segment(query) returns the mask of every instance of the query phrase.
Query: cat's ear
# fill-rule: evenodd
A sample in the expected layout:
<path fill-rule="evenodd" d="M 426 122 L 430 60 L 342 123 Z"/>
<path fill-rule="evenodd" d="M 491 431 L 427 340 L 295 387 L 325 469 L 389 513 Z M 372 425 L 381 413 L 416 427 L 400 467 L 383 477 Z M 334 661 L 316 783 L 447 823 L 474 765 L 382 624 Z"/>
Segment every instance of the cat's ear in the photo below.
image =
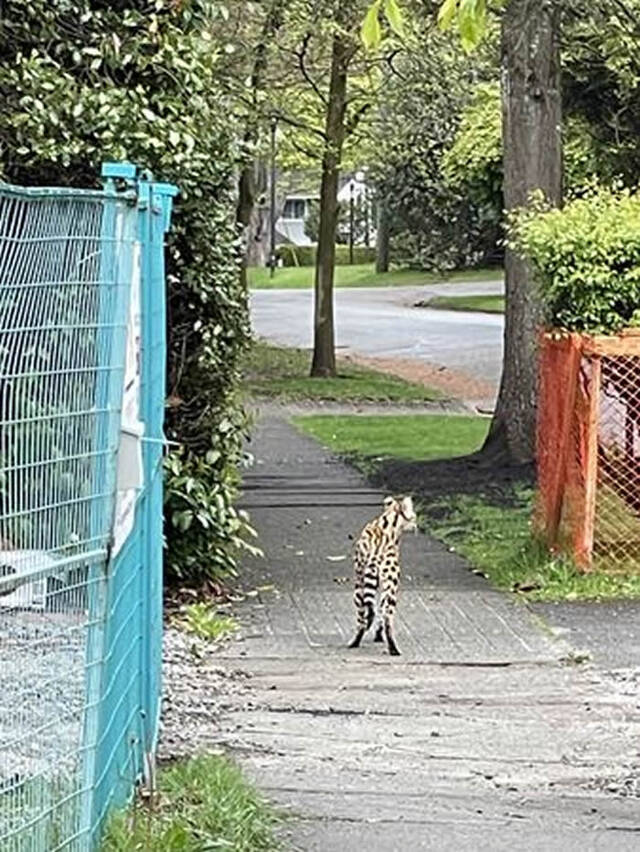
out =
<path fill-rule="evenodd" d="M 403 511 L 407 516 L 411 516 L 414 512 L 412 498 L 409 496 L 405 496 L 402 500 L 402 505 Z"/>
<path fill-rule="evenodd" d="M 395 498 L 391 496 L 386 496 L 383 502 L 384 507 L 387 508 L 392 505 L 395 501 Z"/>

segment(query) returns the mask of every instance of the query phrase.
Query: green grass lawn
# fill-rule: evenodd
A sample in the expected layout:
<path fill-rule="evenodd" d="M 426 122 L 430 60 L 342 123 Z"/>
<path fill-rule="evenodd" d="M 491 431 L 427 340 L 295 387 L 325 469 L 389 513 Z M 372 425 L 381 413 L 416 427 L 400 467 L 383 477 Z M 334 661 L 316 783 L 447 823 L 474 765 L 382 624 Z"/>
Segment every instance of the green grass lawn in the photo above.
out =
<path fill-rule="evenodd" d="M 445 275 L 426 272 L 417 270 L 401 269 L 379 274 L 371 264 L 337 266 L 335 272 L 335 287 L 368 287 L 419 286 L 441 282 L 445 280 L 454 282 L 499 281 L 503 280 L 503 270 L 499 268 L 478 268 Z M 312 288 L 315 271 L 313 267 L 289 267 L 277 269 L 272 279 L 268 268 L 253 267 L 248 270 L 249 286 L 254 289 L 267 289 L 284 288 L 299 289 Z"/>
<path fill-rule="evenodd" d="M 505 300 L 503 296 L 497 295 L 471 295 L 469 296 L 436 296 L 424 302 L 421 306 L 431 308 L 458 311 L 472 311 L 490 313 L 504 313 L 505 305 Z"/>
<path fill-rule="evenodd" d="M 579 573 L 567 558 L 549 553 L 533 535 L 531 524 L 535 494 L 525 474 L 520 479 L 514 473 L 482 467 L 463 456 L 479 448 L 488 427 L 488 419 L 456 416 L 400 416 L 378 417 L 352 415 L 348 416 L 310 416 L 293 418 L 296 426 L 346 458 L 370 476 L 375 484 L 396 493 L 411 489 L 418 505 L 423 528 L 467 559 L 474 572 L 484 575 L 498 588 L 514 592 L 530 600 L 598 600 L 640 597 L 640 573 L 631 567 L 612 567 L 596 561 L 596 570 L 587 574 Z"/>
<path fill-rule="evenodd" d="M 418 415 L 387 415 L 375 416 L 363 415 L 345 416 L 315 415 L 294 417 L 293 422 L 301 429 L 335 452 L 359 457 L 363 459 L 367 457 L 400 458 L 422 460 L 438 459 L 469 454 L 479 449 L 486 437 L 489 421 L 485 418 L 461 415 Z"/>
<path fill-rule="evenodd" d="M 234 765 L 221 756 L 208 755 L 178 763 L 159 772 L 157 797 L 154 803 L 134 806 L 130 811 L 118 813 L 110 820 L 101 852 L 198 852 L 202 850 L 233 850 L 237 852 L 269 852 L 280 848 L 273 833 L 277 820 L 272 811 Z"/>
<path fill-rule="evenodd" d="M 374 370 L 345 363 L 339 364 L 338 377 L 331 379 L 312 379 L 308 376 L 311 360 L 311 353 L 304 350 L 274 346 L 257 341 L 244 361 L 244 388 L 253 397 L 277 399 L 284 401 L 302 401 L 306 400 L 348 402 L 365 402 L 417 404 L 441 399 L 443 395 L 438 390 L 411 383 L 399 378 Z"/>
<path fill-rule="evenodd" d="M 480 572 L 499 588 L 521 594 L 531 600 L 542 601 L 573 600 L 599 600 L 640 597 L 640 574 L 635 570 L 609 570 L 602 568 L 587 574 L 578 572 L 569 559 L 559 555 L 551 555 L 545 547 L 533 537 L 530 524 L 535 496 L 533 488 L 515 488 L 509 508 L 496 506 L 483 495 L 451 497 L 431 506 L 428 513 L 435 516 L 426 523 L 427 530 L 460 553 Z"/>

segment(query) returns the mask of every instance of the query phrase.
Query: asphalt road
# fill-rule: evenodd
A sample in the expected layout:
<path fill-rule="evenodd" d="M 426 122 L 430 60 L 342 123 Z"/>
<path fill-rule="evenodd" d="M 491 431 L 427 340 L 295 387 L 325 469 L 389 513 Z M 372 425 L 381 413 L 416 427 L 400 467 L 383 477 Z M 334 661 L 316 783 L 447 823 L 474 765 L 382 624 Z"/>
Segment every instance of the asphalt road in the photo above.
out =
<path fill-rule="evenodd" d="M 415 302 L 433 295 L 499 294 L 503 292 L 503 283 L 494 281 L 433 285 L 422 287 L 368 288 L 344 288 L 336 290 L 336 345 L 343 354 L 352 353 L 373 357 L 413 359 L 454 369 L 491 383 L 497 388 L 501 372 L 503 317 L 493 314 L 457 312 L 414 307 Z M 307 348 L 312 346 L 312 290 L 252 290 L 251 297 L 251 311 L 254 330 L 258 336 L 278 344 Z"/>

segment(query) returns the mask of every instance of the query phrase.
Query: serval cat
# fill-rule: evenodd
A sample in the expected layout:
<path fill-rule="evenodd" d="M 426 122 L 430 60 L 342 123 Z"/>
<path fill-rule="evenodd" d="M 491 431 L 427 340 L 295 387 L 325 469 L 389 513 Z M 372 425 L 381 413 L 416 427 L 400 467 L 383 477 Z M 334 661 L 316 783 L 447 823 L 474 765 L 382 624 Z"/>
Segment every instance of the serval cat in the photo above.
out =
<path fill-rule="evenodd" d="M 377 592 L 380 598 L 379 619 L 374 641 L 382 642 L 385 638 L 390 655 L 396 656 L 400 654 L 393 635 L 393 621 L 396 605 L 400 570 L 399 553 L 399 539 L 404 530 L 416 530 L 416 516 L 411 497 L 385 497 L 383 512 L 364 527 L 356 544 L 354 557 L 355 579 L 354 601 L 357 611 L 357 632 L 349 647 L 355 648 L 359 646 L 364 635 L 374 621 Z"/>

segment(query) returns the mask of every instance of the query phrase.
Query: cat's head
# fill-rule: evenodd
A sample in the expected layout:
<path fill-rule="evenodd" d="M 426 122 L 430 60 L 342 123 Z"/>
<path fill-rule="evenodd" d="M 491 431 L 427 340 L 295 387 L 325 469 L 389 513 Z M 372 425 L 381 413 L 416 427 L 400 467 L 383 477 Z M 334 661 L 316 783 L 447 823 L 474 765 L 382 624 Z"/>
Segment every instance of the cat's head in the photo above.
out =
<path fill-rule="evenodd" d="M 417 517 L 411 496 L 390 496 L 385 498 L 384 502 L 385 512 L 392 512 L 397 514 L 399 519 L 399 525 L 402 530 L 413 531 L 417 529 Z"/>

